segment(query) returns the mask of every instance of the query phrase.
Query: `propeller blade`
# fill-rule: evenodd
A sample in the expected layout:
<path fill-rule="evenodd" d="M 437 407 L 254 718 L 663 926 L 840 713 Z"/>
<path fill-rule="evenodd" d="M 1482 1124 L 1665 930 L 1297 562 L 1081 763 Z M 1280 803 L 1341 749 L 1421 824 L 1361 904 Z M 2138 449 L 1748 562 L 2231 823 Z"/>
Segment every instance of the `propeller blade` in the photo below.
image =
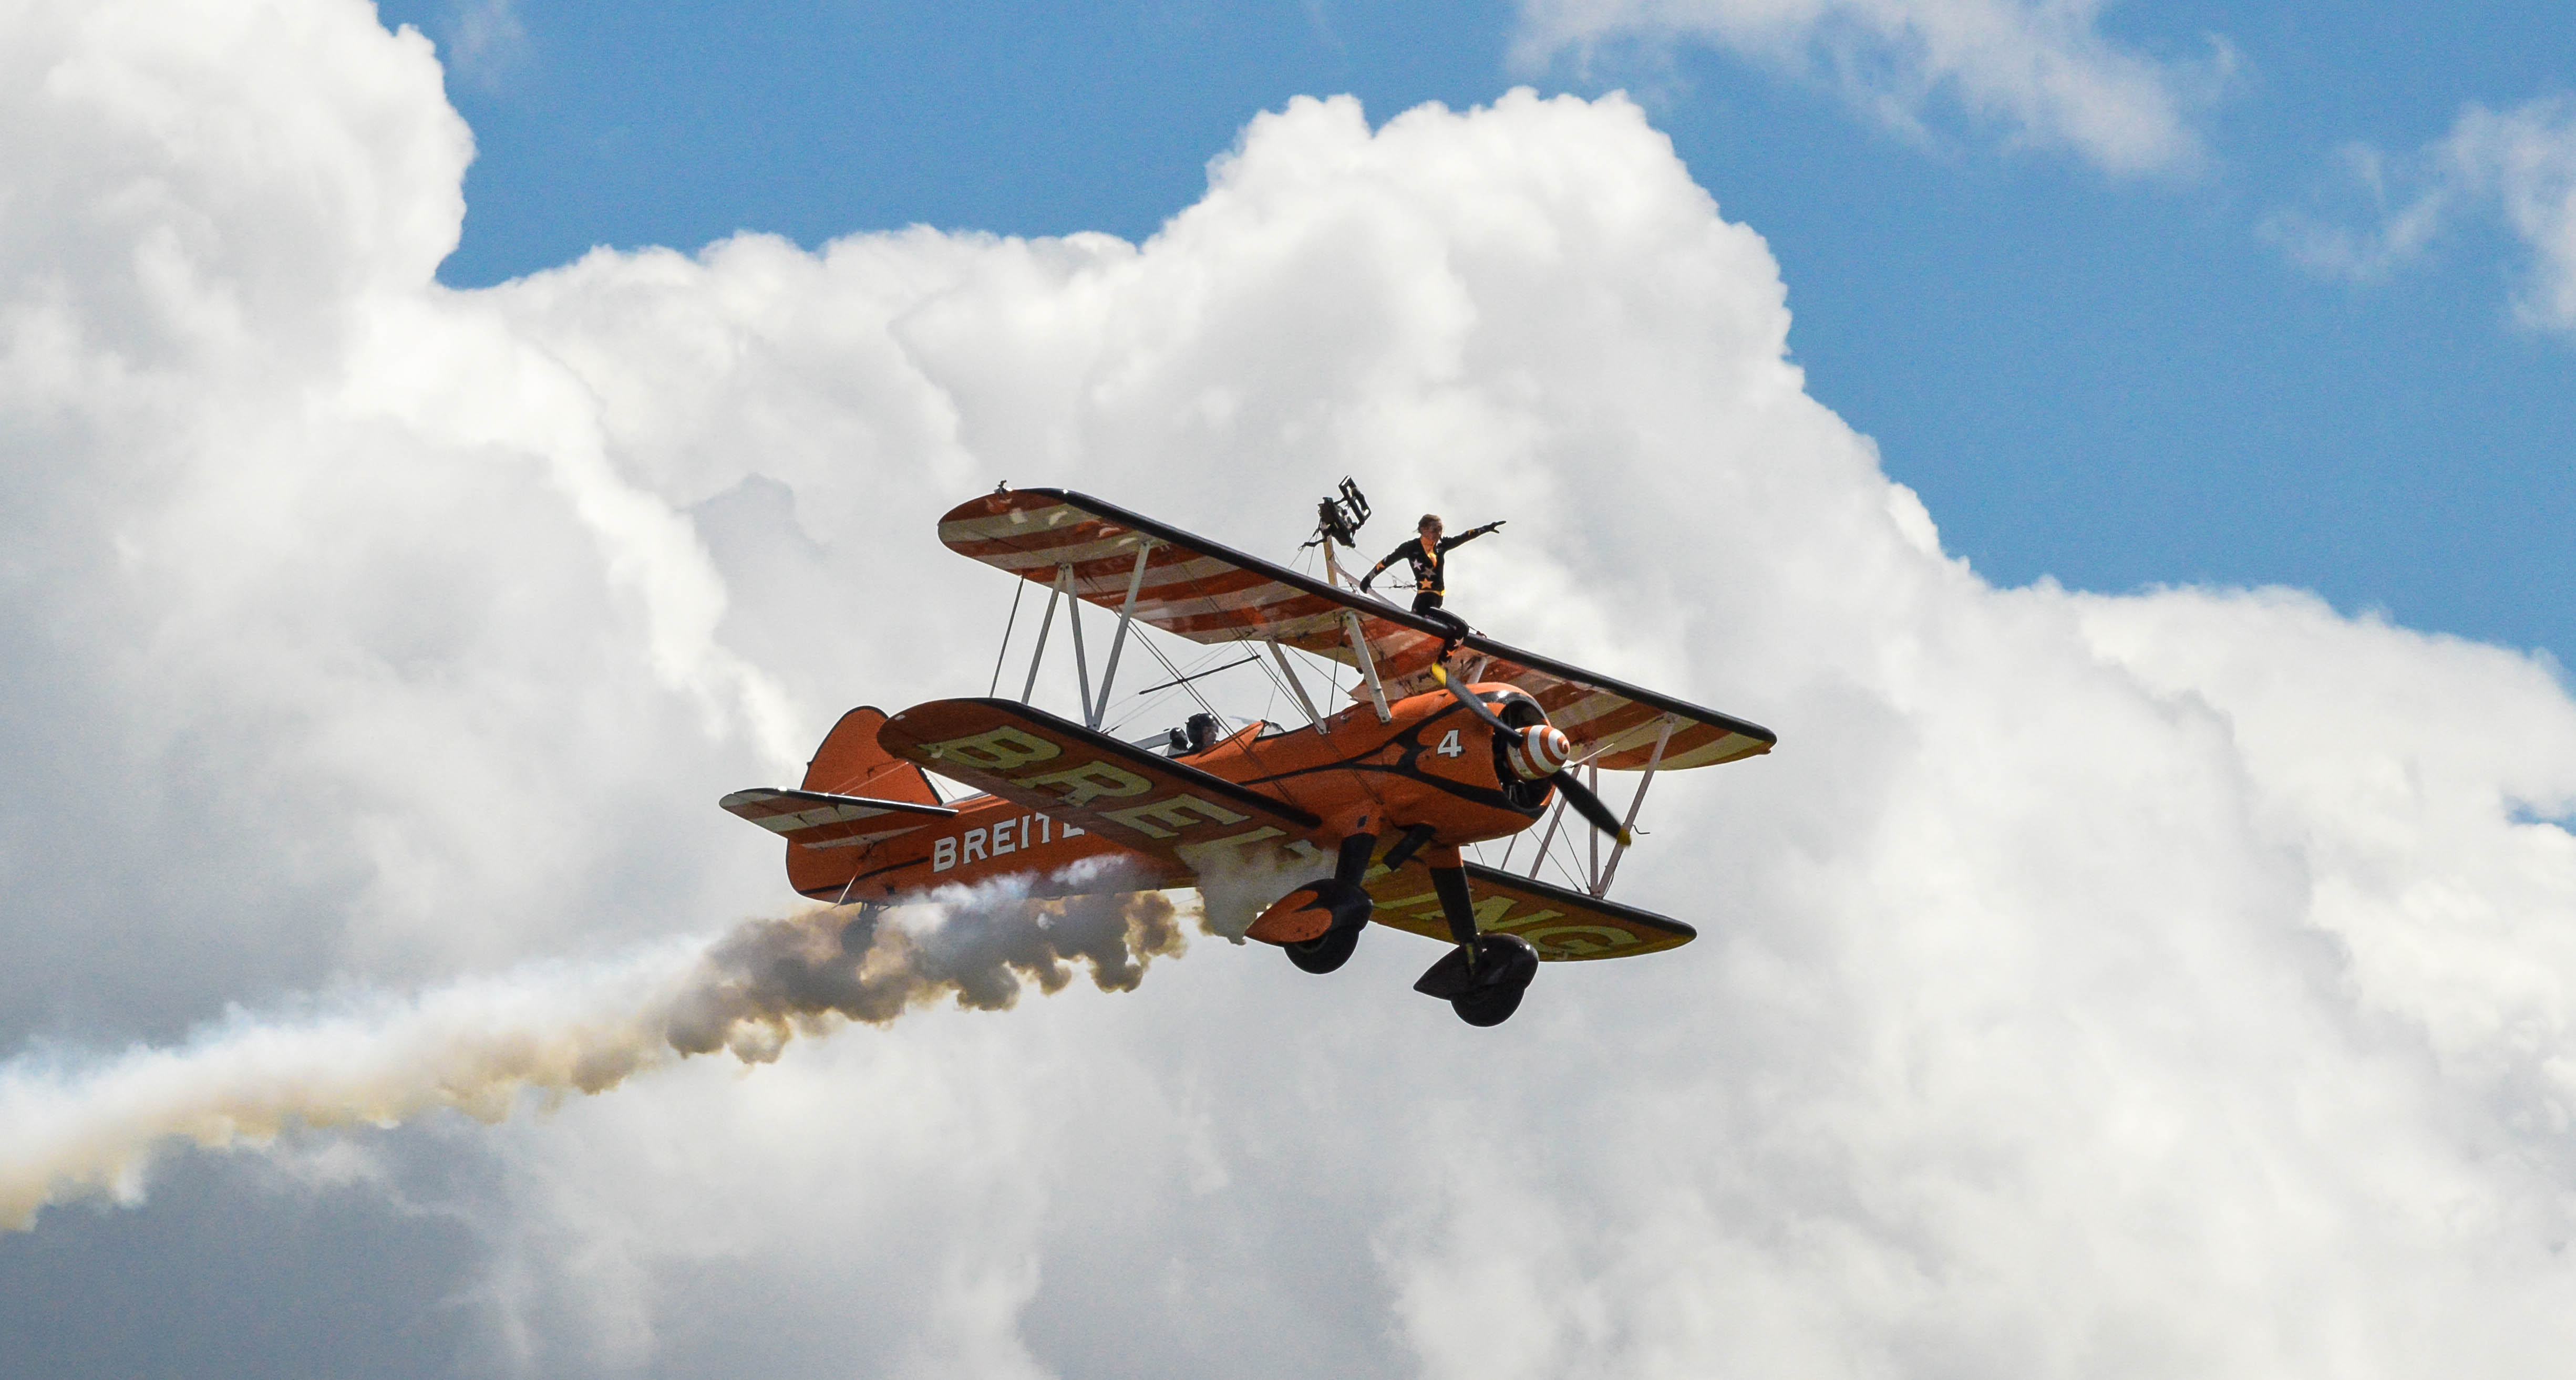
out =
<path fill-rule="evenodd" d="M 1633 844 L 1633 836 L 1595 794 L 1577 778 L 1571 768 L 1557 773 L 1549 779 L 1579 813 L 1598 830 L 1610 835 L 1622 846 Z"/>
<path fill-rule="evenodd" d="M 1431 669 L 1432 677 L 1451 693 L 1454 698 L 1498 733 L 1508 736 L 1516 735 L 1518 731 L 1507 726 L 1491 707 L 1472 694 L 1448 675 L 1446 669 L 1435 662 Z"/>

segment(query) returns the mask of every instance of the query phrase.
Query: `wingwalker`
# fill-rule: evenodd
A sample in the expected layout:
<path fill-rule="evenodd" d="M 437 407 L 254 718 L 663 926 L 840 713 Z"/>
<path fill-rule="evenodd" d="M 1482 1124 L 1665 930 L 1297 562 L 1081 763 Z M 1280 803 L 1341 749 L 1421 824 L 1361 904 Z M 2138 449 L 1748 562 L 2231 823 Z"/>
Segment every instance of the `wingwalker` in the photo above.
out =
<path fill-rule="evenodd" d="M 820 745 L 798 790 L 752 789 L 725 796 L 721 807 L 785 837 L 788 879 L 801 895 L 833 903 L 889 903 L 947 885 L 1025 873 L 1036 895 L 1074 893 L 1088 876 L 1128 889 L 1195 887 L 1201 876 L 1262 864 L 1328 872 L 1271 904 L 1246 931 L 1314 974 L 1340 968 L 1371 921 L 1452 943 L 1415 985 L 1476 1026 L 1498 1025 L 1515 1011 L 1540 962 L 1624 957 L 1675 948 L 1696 936 L 1691 926 L 1605 899 L 1654 774 L 1764 754 L 1777 742 L 1770 730 L 1470 634 L 1447 652 L 1456 628 L 1349 588 L 1332 550 L 1350 544 L 1366 505 L 1350 482 L 1322 505 L 1323 580 L 1281 567 L 1075 492 L 1005 488 L 958 506 L 940 520 L 946 547 L 1052 590 L 1021 697 L 933 700 L 890 717 L 872 706 L 849 710 Z M 1210 713 L 1143 745 L 1101 731 L 1113 683 L 1136 621 L 1199 643 L 1265 650 L 1310 722 L 1294 729 L 1255 720 L 1231 731 Z M 1088 602 L 1118 615 L 1096 690 L 1075 605 L 1068 605 L 1084 721 L 1078 723 L 1029 705 L 1059 600 Z M 1320 713 L 1289 649 L 1356 671 L 1349 708 Z M 1466 861 L 1460 849 L 1516 837 L 1545 820 L 1546 830 L 1526 876 Z M 1568 806 L 1595 830 L 1588 858 L 1558 865 L 1582 891 L 1540 880 Z M 1643 772 L 1623 818 L 1578 773 Z M 929 773 L 984 792 L 944 801 Z M 1087 859 L 1117 860 L 1116 869 L 1072 868 Z"/>

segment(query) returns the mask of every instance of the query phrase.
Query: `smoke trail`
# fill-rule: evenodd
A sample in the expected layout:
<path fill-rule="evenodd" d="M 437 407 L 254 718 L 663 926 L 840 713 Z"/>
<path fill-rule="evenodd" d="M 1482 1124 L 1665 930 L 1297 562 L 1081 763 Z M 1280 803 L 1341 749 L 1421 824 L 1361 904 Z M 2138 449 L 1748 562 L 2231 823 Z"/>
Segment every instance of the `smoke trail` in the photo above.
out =
<path fill-rule="evenodd" d="M 1272 850 L 1210 850 L 1192 857 L 1200 903 L 1200 928 L 1206 933 L 1242 945 L 1246 931 L 1269 905 L 1300 885 L 1332 873 L 1331 861 L 1315 856 L 1299 856 Z"/>
<path fill-rule="evenodd" d="M 496 1123 L 528 1089 L 552 1098 L 608 1090 L 633 1074 L 721 1048 L 750 1063 L 773 1061 L 796 1033 L 823 1034 L 845 1020 L 884 1024 L 911 1008 L 951 998 L 967 1009 L 1009 1008 L 1028 982 L 1052 994 L 1084 968 L 1102 991 L 1133 990 L 1153 957 L 1180 954 L 1186 943 L 1170 902 L 1155 891 L 1032 901 L 1025 878 L 972 888 L 950 888 L 902 911 L 817 908 L 784 918 L 747 921 L 711 944 L 665 946 L 608 966 L 532 965 L 498 977 L 461 982 L 407 999 L 370 995 L 333 1014 L 291 1020 L 236 1011 L 180 1048 L 138 1047 L 103 1061 L 28 1054 L 0 1067 L 0 1229 L 27 1229 L 44 1205 L 94 1193 L 139 1203 L 153 1153 L 179 1138 L 210 1148 L 266 1144 L 293 1126 L 392 1125 L 441 1106 Z M 1096 867 L 1058 879 L 1087 887 L 1115 887 L 1119 879 Z"/>

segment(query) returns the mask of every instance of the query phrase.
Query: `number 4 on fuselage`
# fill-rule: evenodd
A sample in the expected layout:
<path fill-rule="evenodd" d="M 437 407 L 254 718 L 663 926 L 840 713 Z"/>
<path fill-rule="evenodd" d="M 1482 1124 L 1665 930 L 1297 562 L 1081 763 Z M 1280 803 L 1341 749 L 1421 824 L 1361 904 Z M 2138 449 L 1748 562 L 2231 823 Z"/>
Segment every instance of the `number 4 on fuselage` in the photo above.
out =
<path fill-rule="evenodd" d="M 1082 723 L 1003 698 L 935 700 L 890 717 L 869 706 L 849 711 L 820 746 L 799 789 L 737 791 L 722 806 L 785 837 L 790 882 L 803 895 L 836 903 L 898 901 L 943 885 L 1021 874 L 1035 895 L 1192 886 L 1206 870 L 1313 877 L 1271 905 L 1248 931 L 1314 973 L 1341 967 L 1371 920 L 1453 944 L 1416 984 L 1476 1025 L 1510 1016 L 1540 962 L 1642 955 L 1688 942 L 1690 926 L 1605 899 L 1653 774 L 1763 754 L 1777 741 L 1767 729 L 1473 636 L 1445 663 L 1438 626 L 1364 595 L 1225 548 L 1079 494 L 1044 489 L 994 492 L 944 516 L 939 535 L 952 549 L 1051 588 L 1040 649 L 1060 598 L 1077 598 L 1120 615 L 1096 693 L 1084 676 Z M 1314 721 L 1291 731 L 1260 723 L 1171 757 L 1117 740 L 1097 728 L 1133 621 L 1203 643 L 1251 643 L 1272 657 Z M 1546 825 L 1551 840 L 1569 809 L 1612 841 L 1607 861 L 1576 891 L 1466 862 L 1459 849 Z M 1317 709 L 1282 649 L 1294 647 L 1360 671 L 1355 703 L 1327 716 Z M 1644 772 L 1625 819 L 1613 814 L 1575 773 L 1581 767 Z M 986 792 L 943 804 L 925 770 Z"/>

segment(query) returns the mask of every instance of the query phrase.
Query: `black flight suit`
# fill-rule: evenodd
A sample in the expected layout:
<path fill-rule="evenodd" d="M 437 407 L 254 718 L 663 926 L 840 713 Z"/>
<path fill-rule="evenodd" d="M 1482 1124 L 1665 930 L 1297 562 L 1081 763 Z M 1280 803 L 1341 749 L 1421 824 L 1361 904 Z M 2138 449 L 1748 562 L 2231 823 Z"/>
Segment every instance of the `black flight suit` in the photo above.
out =
<path fill-rule="evenodd" d="M 1390 565 L 1400 560 L 1411 563 L 1417 591 L 1411 610 L 1444 628 L 1453 647 L 1471 632 L 1465 621 L 1442 607 L 1445 590 L 1445 556 L 1450 550 L 1495 529 L 1499 524 L 1489 524 L 1440 541 L 1427 552 L 1418 535 L 1402 544 L 1377 564 L 1360 583 L 1363 589 Z"/>

